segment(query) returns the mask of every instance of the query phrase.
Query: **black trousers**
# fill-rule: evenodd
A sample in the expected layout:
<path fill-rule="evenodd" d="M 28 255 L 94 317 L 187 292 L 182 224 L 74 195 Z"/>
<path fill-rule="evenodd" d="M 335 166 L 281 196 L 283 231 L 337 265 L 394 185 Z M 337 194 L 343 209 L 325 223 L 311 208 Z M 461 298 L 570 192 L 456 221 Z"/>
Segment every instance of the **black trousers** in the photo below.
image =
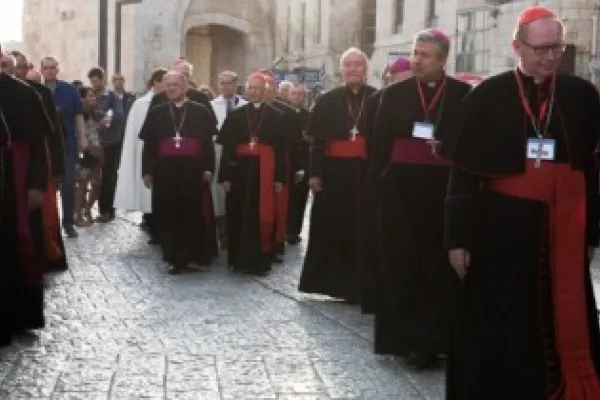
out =
<path fill-rule="evenodd" d="M 99 211 L 101 215 L 109 215 L 114 216 L 115 210 L 113 206 L 116 188 L 118 170 L 120 161 L 122 144 L 118 143 L 104 146 L 104 163 L 102 169 L 102 179 L 99 198 Z"/>
<path fill-rule="evenodd" d="M 293 235 L 299 235 L 302 229 L 304 218 L 309 192 L 308 183 L 306 178 L 304 180 L 296 184 L 290 185 L 290 196 L 288 208 L 288 234 Z"/>

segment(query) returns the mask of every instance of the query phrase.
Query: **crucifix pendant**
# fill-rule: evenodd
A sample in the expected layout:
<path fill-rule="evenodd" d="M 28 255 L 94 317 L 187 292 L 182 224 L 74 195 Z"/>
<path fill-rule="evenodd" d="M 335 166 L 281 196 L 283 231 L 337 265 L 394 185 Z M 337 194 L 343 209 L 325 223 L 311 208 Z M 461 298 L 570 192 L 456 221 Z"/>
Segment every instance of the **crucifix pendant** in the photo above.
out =
<path fill-rule="evenodd" d="M 541 166 L 541 160 L 543 148 L 543 144 L 542 139 L 539 139 L 539 141 L 537 155 L 535 163 L 535 167 L 538 168 L 542 167 Z"/>
<path fill-rule="evenodd" d="M 179 149 L 181 146 L 181 142 L 182 138 L 178 131 L 175 137 L 174 136 L 175 148 Z"/>
<path fill-rule="evenodd" d="M 250 143 L 249 141 L 249 146 L 251 150 L 253 150 L 256 144 L 256 140 L 255 138 L 251 138 Z"/>
<path fill-rule="evenodd" d="M 359 133 L 357 126 L 353 126 L 351 130 L 350 129 L 351 141 L 355 141 L 356 139 L 356 137 Z"/>

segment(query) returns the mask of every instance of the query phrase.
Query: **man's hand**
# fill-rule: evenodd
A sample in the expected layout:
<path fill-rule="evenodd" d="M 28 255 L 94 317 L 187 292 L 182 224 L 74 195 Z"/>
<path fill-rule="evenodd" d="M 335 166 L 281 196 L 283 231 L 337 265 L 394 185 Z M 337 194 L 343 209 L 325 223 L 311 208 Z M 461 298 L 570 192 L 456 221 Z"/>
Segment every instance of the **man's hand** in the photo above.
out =
<path fill-rule="evenodd" d="M 281 192 L 283 188 L 283 184 L 279 182 L 276 182 L 274 186 L 275 192 L 277 193 L 281 193 Z"/>
<path fill-rule="evenodd" d="M 151 189 L 152 187 L 153 182 L 152 181 L 152 176 L 150 175 L 146 175 L 143 177 L 143 181 L 144 185 L 147 189 Z"/>
<path fill-rule="evenodd" d="M 322 191 L 322 183 L 320 178 L 318 177 L 311 177 L 309 180 L 308 185 L 310 189 L 314 192 L 318 192 Z"/>
<path fill-rule="evenodd" d="M 41 208 L 43 204 L 45 193 L 37 189 L 29 189 L 28 192 L 27 205 L 29 210 L 35 210 Z"/>
<path fill-rule="evenodd" d="M 449 260 L 452 267 L 462 280 L 464 279 L 467 273 L 471 263 L 471 256 L 470 252 L 465 249 L 453 249 L 449 251 Z"/>
<path fill-rule="evenodd" d="M 231 186 L 231 182 L 227 181 L 226 181 L 222 183 L 223 188 L 226 193 L 230 192 Z"/>
<path fill-rule="evenodd" d="M 207 182 L 212 182 L 213 176 L 212 172 L 208 171 L 206 171 L 205 170 L 203 179 Z"/>
<path fill-rule="evenodd" d="M 305 176 L 305 172 L 304 170 L 300 170 L 295 173 L 294 183 L 297 184 L 303 181 L 303 180 Z"/>
<path fill-rule="evenodd" d="M 89 143 L 86 137 L 81 137 L 79 140 L 79 150 L 83 152 L 84 151 L 86 151 L 89 147 Z"/>

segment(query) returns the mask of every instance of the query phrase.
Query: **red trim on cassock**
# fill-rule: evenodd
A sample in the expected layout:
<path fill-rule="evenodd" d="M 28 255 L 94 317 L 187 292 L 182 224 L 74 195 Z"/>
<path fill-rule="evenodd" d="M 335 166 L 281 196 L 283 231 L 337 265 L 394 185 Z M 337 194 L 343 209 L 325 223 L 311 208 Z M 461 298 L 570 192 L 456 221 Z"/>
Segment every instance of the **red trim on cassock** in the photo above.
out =
<path fill-rule="evenodd" d="M 556 337 L 556 346 L 561 362 L 564 393 L 560 398 L 557 394 L 551 394 L 550 399 L 571 400 L 600 399 L 600 383 L 590 354 L 591 346 L 587 314 L 585 279 L 586 223 L 586 191 L 585 178 L 582 172 L 573 170 L 569 165 L 542 162 L 541 166 L 536 167 L 533 160 L 528 160 L 527 169 L 524 174 L 511 178 L 500 178 L 491 180 L 486 184 L 489 190 L 507 195 L 540 201 L 547 204 L 550 231 L 549 235 L 550 264 L 553 286 L 552 291 L 555 317 Z"/>
<path fill-rule="evenodd" d="M 16 208 L 15 212 L 20 259 L 26 282 L 35 286 L 39 285 L 42 281 L 43 277 L 43 269 L 41 261 L 33 239 L 29 217 L 27 172 L 29 168 L 30 160 L 30 144 L 27 142 L 13 142 L 8 150 L 12 153 L 13 175 L 15 190 L 15 200 Z"/>
<path fill-rule="evenodd" d="M 266 253 L 273 251 L 273 231 L 275 227 L 276 209 L 274 185 L 275 173 L 275 155 L 272 147 L 261 143 L 255 143 L 251 146 L 250 144 L 243 144 L 237 145 L 235 151 L 236 155 L 247 156 L 255 156 L 259 158 L 259 214 L 261 250 Z"/>

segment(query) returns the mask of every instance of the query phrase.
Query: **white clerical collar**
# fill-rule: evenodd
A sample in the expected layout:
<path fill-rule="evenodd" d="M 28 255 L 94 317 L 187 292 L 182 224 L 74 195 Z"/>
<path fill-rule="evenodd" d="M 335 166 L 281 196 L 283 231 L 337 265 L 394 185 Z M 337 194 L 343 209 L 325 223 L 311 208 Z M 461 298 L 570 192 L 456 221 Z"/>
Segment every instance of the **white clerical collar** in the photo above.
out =
<path fill-rule="evenodd" d="M 536 77 L 529 74 L 530 73 L 525 72 L 521 65 L 520 64 L 517 68 L 520 73 L 524 76 L 532 79 L 534 83 L 534 84 L 538 85 L 542 83 L 547 79 L 544 78 Z"/>
<path fill-rule="evenodd" d="M 255 109 L 257 109 L 261 107 L 262 103 L 263 102 L 254 102 L 256 103 L 252 103 Z"/>
<path fill-rule="evenodd" d="M 175 107 L 180 108 L 184 106 L 187 100 L 187 99 L 184 98 L 184 99 L 178 102 L 174 102 Z"/>

